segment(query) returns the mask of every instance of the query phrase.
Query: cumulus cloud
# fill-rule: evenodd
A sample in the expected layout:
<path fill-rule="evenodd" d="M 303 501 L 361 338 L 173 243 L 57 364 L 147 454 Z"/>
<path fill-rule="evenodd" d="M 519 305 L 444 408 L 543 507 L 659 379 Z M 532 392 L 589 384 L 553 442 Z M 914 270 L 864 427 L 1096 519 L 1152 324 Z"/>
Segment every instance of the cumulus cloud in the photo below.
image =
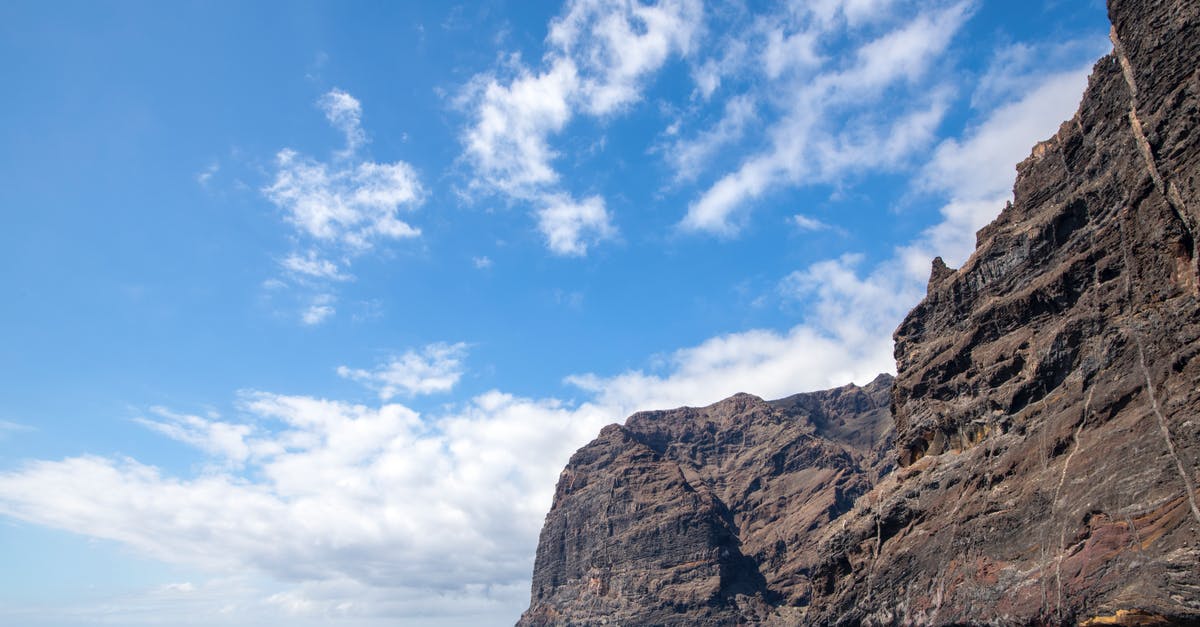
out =
<path fill-rule="evenodd" d="M 651 4 L 606 0 L 574 0 L 568 4 L 565 14 L 552 21 L 547 41 L 580 67 L 583 78 L 578 95 L 585 110 L 594 115 L 608 114 L 639 99 L 642 80 L 657 70 L 674 54 L 687 55 L 702 24 L 703 8 L 697 0 L 661 0 Z"/>
<path fill-rule="evenodd" d="M 568 256 L 584 256 L 587 252 L 589 245 L 613 237 L 616 231 L 605 208 L 603 197 L 593 196 L 577 201 L 565 195 L 555 195 L 544 199 L 546 203 L 537 213 L 539 231 L 544 235 L 547 247 L 556 254 Z"/>
<path fill-rule="evenodd" d="M 378 391 L 380 398 L 385 401 L 399 395 L 414 396 L 450 391 L 459 381 L 463 373 L 463 362 L 467 353 L 467 345 L 461 342 L 453 344 L 439 343 L 431 344 L 418 351 L 410 350 L 401 355 L 393 357 L 371 370 L 354 369 L 344 366 L 337 368 L 339 376 L 361 382 Z"/>
<path fill-rule="evenodd" d="M 611 116 L 638 101 L 647 78 L 661 68 L 672 55 L 687 55 L 702 24 L 703 10 L 698 0 L 664 0 L 651 4 L 605 0 L 574 0 L 551 22 L 540 70 L 527 67 L 517 55 L 510 58 L 508 77 L 488 73 L 474 77 L 459 102 L 468 111 L 472 121 L 462 134 L 463 156 L 473 169 L 471 188 L 501 194 L 515 202 L 532 205 L 539 229 L 552 253 L 580 257 L 593 244 L 617 233 L 602 198 L 594 196 L 579 200 L 563 187 L 553 161 L 558 157 L 550 142 L 576 115 Z"/>
<path fill-rule="evenodd" d="M 287 212 L 287 218 L 301 233 L 318 241 L 343 245 L 352 251 L 364 251 L 378 239 L 416 237 L 421 231 L 399 219 L 399 211 L 414 209 L 423 194 L 414 169 L 404 162 L 385 164 L 362 162 L 346 168 L 337 168 L 304 156 L 290 149 L 277 153 L 275 181 L 263 191 L 271 201 Z"/>
<path fill-rule="evenodd" d="M 285 220 L 292 225 L 299 239 L 309 249 L 304 253 L 292 252 L 280 262 L 282 269 L 293 279 L 323 291 L 316 302 L 301 311 L 301 321 L 308 325 L 318 324 L 334 315 L 334 295 L 326 284 L 351 278 L 329 257 L 341 257 L 345 266 L 380 242 L 412 238 L 420 236 L 420 230 L 401 217 L 414 211 L 423 203 L 425 192 L 414 168 L 405 162 L 380 163 L 361 157 L 360 150 L 369 141 L 362 127 L 362 107 L 360 102 L 348 93 L 334 88 L 317 101 L 329 123 L 342 133 L 345 143 L 330 162 L 322 161 L 289 148 L 278 151 L 275 160 L 275 170 L 272 182 L 261 190 L 267 199 L 283 211 Z"/>
<path fill-rule="evenodd" d="M 397 403 L 371 407 L 318 398 L 247 392 L 238 405 L 246 423 L 157 411 L 158 419 L 144 422 L 160 433 L 201 449 L 216 463 L 198 475 L 182 478 L 132 459 L 83 456 L 57 461 L 36 461 L 0 475 L 0 512 L 18 519 L 123 543 L 153 557 L 212 570 L 261 573 L 289 585 L 249 605 L 275 604 L 286 615 L 308 616 L 445 615 L 471 618 L 470 605 L 480 612 L 474 620 L 511 622 L 526 599 L 533 544 L 553 491 L 553 479 L 572 451 L 613 418 L 590 404 L 572 408 L 554 400 L 523 398 L 491 391 L 444 415 L 427 417 Z"/>
<path fill-rule="evenodd" d="M 290 586 L 282 586 L 263 577 L 240 574 L 153 586 L 125 593 L 115 599 L 8 604 L 0 608 L 0 622 L 31 627 L 98 624 L 132 625 L 198 625 L 204 627 L 252 627 L 281 623 L 296 627 L 351 623 L 363 627 L 395 627 L 398 616 L 409 617 L 431 627 L 474 627 L 496 621 L 497 616 L 510 612 L 519 597 L 523 603 L 528 595 L 527 586 L 496 585 L 475 587 L 463 592 L 412 591 L 400 588 L 376 588 L 345 578 L 305 582 Z M 456 609 L 452 616 L 445 613 L 447 606 Z"/>
<path fill-rule="evenodd" d="M 541 187 L 558 182 L 559 176 L 550 163 L 556 155 L 549 146 L 549 136 L 561 130 L 574 113 L 568 100 L 577 91 L 579 79 L 575 64 L 568 59 L 559 58 L 543 73 L 535 74 L 522 67 L 506 85 L 493 76 L 477 77 L 476 82 L 485 81 L 482 86 L 476 86 L 475 123 L 465 132 L 463 140 L 466 154 L 473 164 L 478 176 L 476 182 L 517 198 L 533 197 Z"/>

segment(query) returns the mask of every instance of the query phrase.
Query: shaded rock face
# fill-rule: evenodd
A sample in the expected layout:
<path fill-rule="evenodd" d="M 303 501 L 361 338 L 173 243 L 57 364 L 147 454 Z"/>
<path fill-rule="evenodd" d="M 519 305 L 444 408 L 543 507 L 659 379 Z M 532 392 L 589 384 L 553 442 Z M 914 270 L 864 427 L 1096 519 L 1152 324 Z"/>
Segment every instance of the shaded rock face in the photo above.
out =
<path fill-rule="evenodd" d="M 890 376 L 882 376 L 864 388 L 852 386 L 770 402 L 743 393 L 703 409 L 686 408 L 635 414 L 623 425 L 609 425 L 597 439 L 576 453 L 560 477 L 554 501 L 540 539 L 533 578 L 533 600 L 520 624 L 722 625 L 766 619 L 776 605 L 804 605 L 812 592 L 806 569 L 817 557 L 814 534 L 842 514 L 889 469 L 891 455 Z"/>
<path fill-rule="evenodd" d="M 707 408 L 637 414 L 580 451 L 564 473 L 539 546 L 532 603 L 521 624 L 1123 624 L 1200 624 L 1200 283 L 1200 3 L 1195 0 L 1109 0 L 1114 52 L 1097 62 L 1078 113 L 1019 165 L 1013 203 L 978 234 L 977 252 L 958 270 L 935 260 L 926 297 L 896 330 L 897 379 L 770 402 L 740 395 Z"/>

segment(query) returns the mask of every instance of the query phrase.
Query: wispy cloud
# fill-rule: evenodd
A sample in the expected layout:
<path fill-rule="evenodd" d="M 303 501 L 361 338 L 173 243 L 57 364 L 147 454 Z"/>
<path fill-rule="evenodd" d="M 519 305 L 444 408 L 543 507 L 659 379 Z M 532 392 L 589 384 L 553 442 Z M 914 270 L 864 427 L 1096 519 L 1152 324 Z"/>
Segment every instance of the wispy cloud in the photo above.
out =
<path fill-rule="evenodd" d="M 309 303 L 301 313 L 301 322 L 307 326 L 315 326 L 322 323 L 331 317 L 336 313 L 335 303 L 337 298 L 332 294 L 326 293 L 319 293 L 312 296 Z"/>
<path fill-rule="evenodd" d="M 414 396 L 450 391 L 459 381 L 463 373 L 463 362 L 467 353 L 467 344 L 459 342 L 454 344 L 438 343 L 428 345 L 419 351 L 410 350 L 398 356 L 393 357 L 371 370 L 357 369 L 342 366 L 337 369 L 339 376 L 360 382 L 378 391 L 380 398 L 385 401 L 399 395 Z"/>
<path fill-rule="evenodd" d="M 246 439 L 255 431 L 251 425 L 227 422 L 208 417 L 176 413 L 164 407 L 150 407 L 152 418 L 140 417 L 134 420 L 140 424 L 170 438 L 193 446 L 204 452 L 234 464 L 242 464 L 251 456 L 251 449 Z"/>
<path fill-rule="evenodd" d="M 930 8 L 866 41 L 851 54 L 825 59 L 813 46 L 836 33 L 843 38 L 869 14 L 879 21 L 898 21 L 899 17 L 884 10 L 888 3 L 869 3 L 871 11 L 858 12 L 863 3 L 817 3 L 803 11 L 787 11 L 778 18 L 795 31 L 787 36 L 774 29 L 767 31 L 763 67 L 770 89 L 787 95 L 774 99 L 784 104 L 777 119 L 766 128 L 765 148 L 746 156 L 736 168 L 720 177 L 693 201 L 680 224 L 685 230 L 733 235 L 740 229 L 737 217 L 755 199 L 777 187 L 832 182 L 849 173 L 900 167 L 921 148 L 928 146 L 945 112 L 948 92 L 928 71 L 944 52 L 970 13 L 968 2 Z M 886 116 L 877 112 L 886 93 L 889 97 Z M 793 77 L 793 69 L 805 70 Z"/>
<path fill-rule="evenodd" d="M 754 97 L 742 94 L 726 101 L 722 117 L 714 126 L 688 138 L 678 138 L 658 149 L 674 170 L 676 182 L 693 182 L 710 167 L 712 157 L 724 148 L 741 140 L 748 126 L 757 119 Z"/>
<path fill-rule="evenodd" d="M 317 102 L 324 112 L 329 123 L 343 133 L 345 146 L 337 155 L 344 157 L 351 157 L 369 140 L 361 126 L 362 110 L 361 103 L 348 93 L 334 88 Z"/>
<path fill-rule="evenodd" d="M 318 279 L 325 279 L 335 281 L 346 281 L 354 277 L 343 273 L 337 263 L 327 259 L 321 258 L 316 250 L 310 249 L 303 255 L 296 253 L 290 254 L 280 262 L 281 267 L 289 273 L 296 275 Z"/>
<path fill-rule="evenodd" d="M 831 228 L 828 224 L 817 219 L 801 214 L 796 214 L 791 217 L 789 221 L 800 231 L 815 232 L 827 230 Z"/>
<path fill-rule="evenodd" d="M 202 187 L 207 186 L 211 179 L 219 172 L 220 168 L 219 162 L 214 162 L 208 165 L 195 175 L 195 179 Z"/>
<path fill-rule="evenodd" d="M 0 420 L 0 439 L 3 439 L 12 434 L 31 431 L 34 429 L 30 426 L 14 422 L 4 420 Z"/>

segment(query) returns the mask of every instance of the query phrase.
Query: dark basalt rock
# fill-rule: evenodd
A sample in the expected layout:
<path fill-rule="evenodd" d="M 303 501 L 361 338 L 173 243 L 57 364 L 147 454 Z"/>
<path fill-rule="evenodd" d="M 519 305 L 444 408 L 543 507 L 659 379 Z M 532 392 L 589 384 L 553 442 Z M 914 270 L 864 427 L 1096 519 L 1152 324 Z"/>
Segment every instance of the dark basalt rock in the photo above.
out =
<path fill-rule="evenodd" d="M 897 379 L 767 402 L 743 394 L 706 408 L 639 413 L 579 451 L 564 472 L 539 545 L 532 603 L 521 624 L 890 624 L 1102 625 L 1200 624 L 1200 350 L 1200 280 L 1196 237 L 1200 235 L 1200 2 L 1192 0 L 1109 0 L 1115 50 L 1096 64 L 1078 113 L 1019 165 L 1013 203 L 978 234 L 977 251 L 957 271 L 935 260 L 926 297 L 896 330 Z"/>

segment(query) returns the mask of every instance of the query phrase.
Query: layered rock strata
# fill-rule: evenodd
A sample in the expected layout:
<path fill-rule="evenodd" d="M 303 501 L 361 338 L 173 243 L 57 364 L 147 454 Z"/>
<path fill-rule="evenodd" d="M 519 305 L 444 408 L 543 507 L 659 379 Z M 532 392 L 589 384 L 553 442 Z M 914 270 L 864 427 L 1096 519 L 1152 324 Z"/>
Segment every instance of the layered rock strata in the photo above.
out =
<path fill-rule="evenodd" d="M 533 578 L 533 601 L 520 624 L 720 625 L 765 619 L 778 605 L 794 606 L 806 604 L 811 588 L 804 568 L 816 559 L 816 533 L 841 515 L 889 469 L 892 423 L 888 407 L 892 377 L 882 376 L 864 388 L 852 386 L 768 402 L 744 393 L 704 408 L 638 413 L 622 425 L 607 426 L 597 439 L 576 453 L 560 477 L 553 505 L 540 538 Z"/>
<path fill-rule="evenodd" d="M 1097 62 L 1077 114 L 1019 165 L 1013 202 L 978 235 L 977 252 L 956 271 L 935 259 L 927 295 L 895 332 L 897 376 L 889 394 L 895 433 L 883 410 L 888 381 L 767 403 L 742 394 L 707 408 L 637 414 L 580 451 L 564 473 L 539 546 L 532 602 L 522 624 L 899 624 L 1098 625 L 1200 624 L 1200 277 L 1196 239 L 1200 232 L 1200 3 L 1193 0 L 1109 0 L 1114 52 Z M 848 404 L 828 405 L 834 397 L 861 399 Z"/>

